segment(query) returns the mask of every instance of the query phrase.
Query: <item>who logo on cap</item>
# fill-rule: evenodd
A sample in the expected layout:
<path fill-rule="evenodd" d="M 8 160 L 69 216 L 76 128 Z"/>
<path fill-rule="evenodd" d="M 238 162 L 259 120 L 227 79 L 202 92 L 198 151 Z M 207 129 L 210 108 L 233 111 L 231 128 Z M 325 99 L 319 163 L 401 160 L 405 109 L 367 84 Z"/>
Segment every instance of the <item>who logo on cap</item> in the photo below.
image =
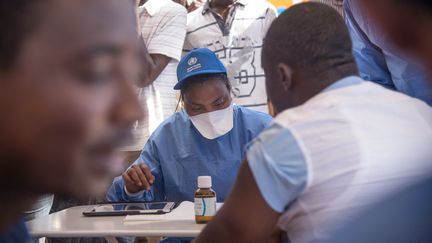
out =
<path fill-rule="evenodd" d="M 183 86 L 186 80 L 189 78 L 197 75 L 208 74 L 227 73 L 226 69 L 223 64 L 214 53 L 210 50 L 206 48 L 196 48 L 191 51 L 183 57 L 180 61 L 177 68 L 177 73 L 178 83 L 174 87 L 175 90 L 180 90 Z"/>
<path fill-rule="evenodd" d="M 188 60 L 188 64 L 191 66 L 197 63 L 197 58 L 196 57 L 192 57 Z"/>

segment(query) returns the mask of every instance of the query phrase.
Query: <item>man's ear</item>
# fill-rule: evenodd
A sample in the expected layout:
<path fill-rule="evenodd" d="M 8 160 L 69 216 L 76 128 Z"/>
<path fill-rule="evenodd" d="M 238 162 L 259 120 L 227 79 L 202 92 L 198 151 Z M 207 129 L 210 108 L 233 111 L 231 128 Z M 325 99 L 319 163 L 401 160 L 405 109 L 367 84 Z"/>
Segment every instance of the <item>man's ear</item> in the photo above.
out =
<path fill-rule="evenodd" d="M 279 63 L 278 65 L 277 63 L 277 69 L 281 78 L 282 86 L 285 92 L 289 90 L 292 86 L 292 76 L 293 72 L 291 68 L 287 65 L 283 63 Z"/>

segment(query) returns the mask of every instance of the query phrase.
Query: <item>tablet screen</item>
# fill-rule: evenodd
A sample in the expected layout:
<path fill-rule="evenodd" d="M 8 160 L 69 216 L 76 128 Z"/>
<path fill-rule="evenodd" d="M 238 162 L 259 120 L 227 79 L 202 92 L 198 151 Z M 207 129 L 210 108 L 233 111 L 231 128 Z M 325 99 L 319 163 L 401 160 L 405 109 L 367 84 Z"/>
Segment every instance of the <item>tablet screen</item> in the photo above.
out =
<path fill-rule="evenodd" d="M 96 212 L 103 212 L 122 211 L 126 211 L 147 210 L 160 210 L 164 209 L 167 203 L 118 203 L 120 204 L 115 204 L 99 205 L 95 207 L 93 211 Z"/>

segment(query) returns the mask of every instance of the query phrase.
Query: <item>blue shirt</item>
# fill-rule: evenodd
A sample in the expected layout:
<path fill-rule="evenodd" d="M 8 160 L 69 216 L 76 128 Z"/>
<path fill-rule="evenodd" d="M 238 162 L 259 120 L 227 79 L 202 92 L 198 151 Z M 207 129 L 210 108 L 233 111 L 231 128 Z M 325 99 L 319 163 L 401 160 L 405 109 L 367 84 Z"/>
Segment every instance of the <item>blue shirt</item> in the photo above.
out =
<path fill-rule="evenodd" d="M 396 90 L 413 97 L 418 98 L 432 105 L 432 86 L 430 80 L 432 77 L 426 77 L 420 66 L 415 64 L 414 60 L 410 60 L 409 57 L 396 50 L 390 45 L 391 41 L 382 32 L 375 23 L 371 22 L 369 17 L 364 15 L 365 12 L 361 9 L 360 1 L 344 0 L 344 8 L 346 15 L 346 22 L 352 38 L 353 46 L 353 53 L 359 69 L 360 75 L 363 79 L 375 82 L 391 89 Z"/>
<path fill-rule="evenodd" d="M 0 233 L 0 242 L 3 243 L 29 243 L 33 242 L 27 230 L 27 228 L 23 220 L 19 220 L 21 221 L 15 225 L 11 226 L 5 233 Z"/>
<path fill-rule="evenodd" d="M 222 203 L 227 196 L 235 180 L 237 173 L 246 151 L 246 145 L 271 123 L 271 117 L 266 114 L 238 106 L 234 106 L 234 122 L 233 129 L 225 135 L 212 140 L 204 138 L 194 126 L 185 112 L 177 112 L 162 123 L 150 137 L 141 154 L 134 164 L 147 163 L 156 179 L 149 193 L 145 191 L 129 196 L 124 189 L 124 182 L 121 176 L 116 178 L 107 194 L 108 201 L 172 201 L 176 202 L 185 201 L 193 201 L 195 192 L 197 188 L 197 176 L 208 175 L 212 177 L 213 187 L 217 194 L 217 200 Z"/>
<path fill-rule="evenodd" d="M 302 192 L 306 186 L 308 174 L 306 160 L 305 156 L 295 137 L 290 130 L 277 123 L 272 123 L 269 127 L 264 130 L 251 144 L 247 152 L 247 156 L 248 164 L 251 170 L 260 192 L 268 205 L 275 211 L 281 213 L 285 211 L 288 207 Z M 321 92 L 325 92 L 349 86 L 359 84 L 363 81 L 360 78 L 352 76 L 340 80 L 327 87 Z"/>

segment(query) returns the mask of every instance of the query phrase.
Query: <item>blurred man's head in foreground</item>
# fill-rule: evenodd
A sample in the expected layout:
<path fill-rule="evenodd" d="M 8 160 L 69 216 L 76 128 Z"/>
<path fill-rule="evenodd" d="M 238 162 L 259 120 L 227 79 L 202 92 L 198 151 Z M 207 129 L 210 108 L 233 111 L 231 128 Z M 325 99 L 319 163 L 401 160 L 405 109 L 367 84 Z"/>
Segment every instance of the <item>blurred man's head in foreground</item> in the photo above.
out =
<path fill-rule="evenodd" d="M 100 191 L 108 176 L 121 162 L 116 153 L 117 148 L 130 140 L 130 127 L 142 114 L 134 92 L 133 83 L 138 71 L 136 56 L 137 41 L 136 20 L 133 3 L 128 0 L 2 0 L 0 4 L 0 112 L 0 165 L 1 191 L 22 194 L 57 193 L 83 196 Z"/>
<path fill-rule="evenodd" d="M 399 47 L 404 50 L 407 51 L 423 60 L 427 68 L 432 72 L 432 1 L 428 0 L 364 0 L 363 2 L 365 9 L 371 16 L 375 20 L 377 24 L 381 25 L 383 32 L 389 35 L 390 39 Z"/>

